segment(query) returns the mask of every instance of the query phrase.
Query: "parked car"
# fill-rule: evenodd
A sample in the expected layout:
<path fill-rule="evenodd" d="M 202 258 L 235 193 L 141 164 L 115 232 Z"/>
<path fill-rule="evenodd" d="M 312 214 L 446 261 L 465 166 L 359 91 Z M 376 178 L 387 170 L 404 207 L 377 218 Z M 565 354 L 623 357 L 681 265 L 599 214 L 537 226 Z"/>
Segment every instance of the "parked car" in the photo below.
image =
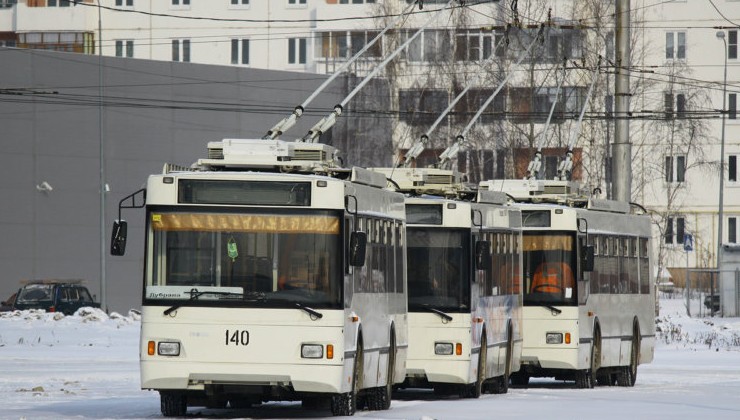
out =
<path fill-rule="evenodd" d="M 26 284 L 18 291 L 17 296 L 13 304 L 13 308 L 18 310 L 31 309 L 42 309 L 49 312 L 61 312 L 69 316 L 82 307 L 92 307 L 99 308 L 100 304 L 94 301 L 94 300 L 86 287 L 82 285 L 80 280 L 46 280 L 44 281 L 32 281 Z"/>
<path fill-rule="evenodd" d="M 717 294 L 713 295 L 706 295 L 704 301 L 704 305 L 707 309 L 712 311 L 713 312 L 718 312 L 720 309 L 720 296 Z"/>
<path fill-rule="evenodd" d="M 0 312 L 4 312 L 13 310 L 13 304 L 14 304 L 17 293 L 14 293 L 7 299 L 1 302 L 0 303 Z"/>

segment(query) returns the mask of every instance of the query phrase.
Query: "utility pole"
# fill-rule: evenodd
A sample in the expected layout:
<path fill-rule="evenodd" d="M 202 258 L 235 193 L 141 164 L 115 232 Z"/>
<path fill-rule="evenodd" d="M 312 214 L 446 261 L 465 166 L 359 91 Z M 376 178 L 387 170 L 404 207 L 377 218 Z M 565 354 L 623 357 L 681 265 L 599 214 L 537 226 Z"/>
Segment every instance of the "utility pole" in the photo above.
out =
<path fill-rule="evenodd" d="M 612 148 L 613 163 L 612 168 L 612 185 L 613 191 L 612 198 L 620 201 L 631 202 L 631 194 L 632 169 L 631 160 L 631 146 L 629 134 L 629 124 L 630 86 L 629 82 L 630 52 L 630 0 L 615 0 L 616 30 L 616 62 L 615 93 L 615 127 L 614 142 Z"/>

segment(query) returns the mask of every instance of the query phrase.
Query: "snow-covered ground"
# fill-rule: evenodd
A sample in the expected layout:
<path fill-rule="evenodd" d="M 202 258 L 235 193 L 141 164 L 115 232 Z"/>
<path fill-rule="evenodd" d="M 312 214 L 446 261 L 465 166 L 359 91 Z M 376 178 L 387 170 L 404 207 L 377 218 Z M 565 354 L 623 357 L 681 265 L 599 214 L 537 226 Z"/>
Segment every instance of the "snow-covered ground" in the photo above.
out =
<path fill-rule="evenodd" d="M 511 389 L 507 395 L 486 395 L 476 400 L 452 398 L 438 400 L 428 391 L 402 391 L 387 412 L 361 411 L 355 417 L 373 419 L 450 419 L 517 418 L 578 419 L 582 418 L 617 419 L 633 418 L 674 419 L 740 419 L 740 318 L 687 318 L 682 300 L 662 300 L 657 332 L 659 339 L 654 362 L 639 367 L 637 383 L 634 388 L 600 387 L 590 390 L 573 389 L 572 384 L 545 380 L 533 380 L 527 389 Z M 135 419 L 160 418 L 158 393 L 139 390 L 138 347 L 139 320 L 136 313 L 108 316 L 101 311 L 85 309 L 73 316 L 29 311 L 0 313 L 0 419 Z M 298 403 L 269 403 L 256 408 L 240 410 L 188 409 L 188 418 L 329 418 L 329 411 L 304 411 Z"/>

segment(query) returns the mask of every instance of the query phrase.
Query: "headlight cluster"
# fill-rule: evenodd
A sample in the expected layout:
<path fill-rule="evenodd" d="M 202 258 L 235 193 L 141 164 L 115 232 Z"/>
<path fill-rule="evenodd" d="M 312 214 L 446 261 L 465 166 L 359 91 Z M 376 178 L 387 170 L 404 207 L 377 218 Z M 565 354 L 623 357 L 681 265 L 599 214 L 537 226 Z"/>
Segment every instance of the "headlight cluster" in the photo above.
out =
<path fill-rule="evenodd" d="M 434 351 L 435 355 L 453 355 L 453 351 L 455 355 L 462 355 L 462 343 L 442 342 L 435 342 Z"/>
<path fill-rule="evenodd" d="M 324 347 L 324 345 L 320 344 L 301 344 L 301 357 L 309 359 L 319 359 L 323 358 L 325 353 L 327 359 L 333 359 L 334 355 L 334 349 L 332 344 L 328 344 Z M 323 349 L 326 348 L 326 353 Z"/>
<path fill-rule="evenodd" d="M 147 351 L 148 355 L 152 356 L 156 354 L 162 356 L 179 356 L 181 347 L 179 342 L 164 341 L 160 342 L 150 341 L 148 342 Z"/>
<path fill-rule="evenodd" d="M 564 333 L 560 332 L 546 332 L 546 344 L 571 344 L 571 334 L 568 332 Z"/>

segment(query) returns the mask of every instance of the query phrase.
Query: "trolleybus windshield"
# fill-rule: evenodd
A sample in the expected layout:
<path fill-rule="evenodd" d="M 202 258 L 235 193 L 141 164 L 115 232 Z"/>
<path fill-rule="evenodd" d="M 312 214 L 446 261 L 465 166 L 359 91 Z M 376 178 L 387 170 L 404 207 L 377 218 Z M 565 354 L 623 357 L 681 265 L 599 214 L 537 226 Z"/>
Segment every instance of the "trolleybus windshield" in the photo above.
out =
<path fill-rule="evenodd" d="M 419 311 L 438 310 L 450 312 L 470 311 L 470 282 L 469 278 L 470 260 L 470 236 L 468 232 L 460 230 L 444 230 L 437 228 L 413 228 L 407 227 L 407 247 L 409 311 Z"/>
<path fill-rule="evenodd" d="M 575 235 L 568 233 L 559 233 L 525 232 L 523 236 L 524 282 L 524 304 L 529 306 L 544 305 L 575 305 L 577 301 Z"/>
<path fill-rule="evenodd" d="M 342 280 L 341 218 L 335 213 L 327 211 L 310 211 L 235 213 L 150 211 L 146 282 L 145 287 L 145 303 L 182 306 L 293 307 L 297 305 L 308 305 L 318 308 L 341 308 Z"/>

